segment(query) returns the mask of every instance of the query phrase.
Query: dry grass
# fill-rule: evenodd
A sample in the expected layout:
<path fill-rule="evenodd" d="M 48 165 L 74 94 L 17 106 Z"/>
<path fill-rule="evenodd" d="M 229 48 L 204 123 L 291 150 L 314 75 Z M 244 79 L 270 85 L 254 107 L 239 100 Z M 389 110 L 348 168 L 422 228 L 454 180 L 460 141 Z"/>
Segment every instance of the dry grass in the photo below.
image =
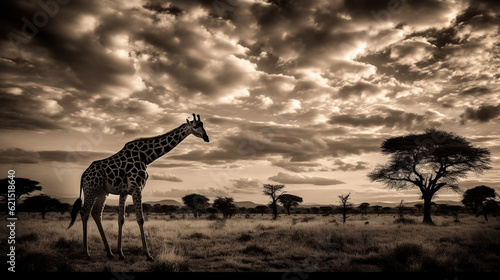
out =
<path fill-rule="evenodd" d="M 237 216 L 228 220 L 184 219 L 172 219 L 166 216 L 150 216 L 144 225 L 152 254 L 156 260 L 148 263 L 142 251 L 138 228 L 135 218 L 127 218 L 123 233 L 123 250 L 127 260 L 107 260 L 99 234 L 92 220 L 89 224 L 89 243 L 92 260 L 86 260 L 81 253 L 81 223 L 79 219 L 73 228 L 66 230 L 70 218 L 56 214 L 48 214 L 45 220 L 21 215 L 17 222 L 16 237 L 17 271 L 224 271 L 453 271 L 500 271 L 500 219 L 492 217 L 487 223 L 473 216 L 461 216 L 459 222 L 455 222 L 453 217 L 434 217 L 437 226 L 429 226 L 421 224 L 396 224 L 392 216 L 352 216 L 346 224 L 337 223 L 340 217 L 310 215 L 280 216 L 276 222 L 269 216 L 254 215 L 247 218 Z M 110 215 L 102 222 L 109 242 L 116 255 L 117 227 L 116 215 Z M 7 244 L 2 240 L 2 252 Z"/>

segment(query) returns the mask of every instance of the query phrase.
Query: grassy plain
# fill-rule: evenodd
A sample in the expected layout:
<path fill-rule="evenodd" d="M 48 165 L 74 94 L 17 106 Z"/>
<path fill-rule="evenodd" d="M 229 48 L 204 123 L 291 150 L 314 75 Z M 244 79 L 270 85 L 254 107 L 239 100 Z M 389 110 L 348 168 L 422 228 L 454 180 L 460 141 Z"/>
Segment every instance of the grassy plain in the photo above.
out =
<path fill-rule="evenodd" d="M 82 253 L 82 229 L 80 217 L 71 229 L 66 230 L 70 216 L 50 212 L 43 221 L 38 214 L 21 214 L 16 225 L 16 271 L 114 271 L 118 272 L 169 271 L 223 272 L 228 271 L 327 271 L 331 272 L 360 271 L 446 271 L 451 272 L 474 271 L 500 271 L 500 218 L 492 217 L 486 222 L 479 217 L 462 214 L 457 220 L 451 216 L 434 216 L 435 226 L 420 225 L 421 217 L 412 217 L 417 222 L 413 224 L 394 223 L 394 215 L 361 215 L 351 216 L 345 225 L 341 223 L 341 217 L 337 215 L 328 216 L 301 214 L 288 216 L 282 215 L 274 222 L 269 215 L 239 215 L 227 220 L 208 220 L 204 217 L 183 219 L 160 215 L 149 215 L 144 224 L 151 252 L 156 260 L 148 262 L 143 254 L 139 231 L 134 215 L 126 218 L 123 234 L 123 250 L 127 260 L 119 261 L 116 253 L 117 235 L 117 214 L 104 213 L 103 225 L 109 242 L 115 254 L 115 260 L 108 260 L 102 242 L 93 220 L 89 220 L 89 241 L 91 260 L 85 259 Z M 0 245 L 2 263 L 6 262 L 7 238 L 2 238 Z"/>

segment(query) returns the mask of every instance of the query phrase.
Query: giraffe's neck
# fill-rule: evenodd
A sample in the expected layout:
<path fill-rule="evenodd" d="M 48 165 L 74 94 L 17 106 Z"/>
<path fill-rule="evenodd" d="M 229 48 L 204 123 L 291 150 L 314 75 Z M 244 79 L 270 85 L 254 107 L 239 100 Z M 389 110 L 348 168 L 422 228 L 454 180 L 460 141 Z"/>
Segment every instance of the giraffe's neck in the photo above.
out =
<path fill-rule="evenodd" d="M 170 151 L 186 138 L 190 133 L 188 128 L 185 123 L 177 128 L 164 134 L 155 137 L 147 138 L 142 138 L 134 141 L 139 141 L 143 142 L 137 145 L 139 149 L 141 161 L 142 161 L 147 165 L 151 163 L 162 156 Z"/>

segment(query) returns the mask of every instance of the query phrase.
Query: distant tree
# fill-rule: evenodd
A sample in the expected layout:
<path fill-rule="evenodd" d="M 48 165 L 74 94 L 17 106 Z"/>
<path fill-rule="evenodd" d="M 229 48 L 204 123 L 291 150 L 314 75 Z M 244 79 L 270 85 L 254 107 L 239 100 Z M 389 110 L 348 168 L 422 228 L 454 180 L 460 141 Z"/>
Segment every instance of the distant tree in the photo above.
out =
<path fill-rule="evenodd" d="M 280 185 L 264 184 L 264 189 L 263 193 L 271 198 L 271 202 L 270 202 L 269 206 L 272 210 L 273 214 L 273 219 L 276 220 L 278 215 L 278 207 L 277 203 L 282 195 L 284 194 L 283 187 L 284 189 L 285 185 Z"/>
<path fill-rule="evenodd" d="M 321 206 L 320 208 L 319 206 L 319 211 L 321 211 L 322 212 L 324 216 L 328 216 L 332 211 L 334 209 L 330 206 Z"/>
<path fill-rule="evenodd" d="M 289 194 L 282 194 L 279 199 L 279 201 L 283 206 L 286 210 L 288 215 L 290 215 L 290 211 L 291 207 L 296 207 L 301 203 L 303 202 L 303 198 L 295 195 Z"/>
<path fill-rule="evenodd" d="M 154 208 L 151 204 L 145 203 L 142 204 L 143 212 L 148 215 L 154 210 Z"/>
<path fill-rule="evenodd" d="M 391 212 L 392 208 L 387 206 L 385 207 L 384 207 L 380 210 L 384 213 L 386 213 L 386 214 Z"/>
<path fill-rule="evenodd" d="M 376 205 L 375 206 L 371 206 L 377 215 L 381 215 L 380 214 L 382 207 L 383 206 Z"/>
<path fill-rule="evenodd" d="M 14 178 L 15 194 L 15 199 L 16 205 L 19 204 L 20 198 L 25 195 L 29 194 L 35 191 L 41 191 L 42 187 L 38 181 L 31 180 L 26 178 L 16 177 Z M 9 178 L 5 178 L 0 180 L 0 196 L 2 197 L 2 201 L 7 201 L 8 188 L 11 184 L 9 183 L 10 179 Z"/>
<path fill-rule="evenodd" d="M 70 211 L 71 205 L 67 203 L 58 203 L 60 204 L 55 207 L 55 211 L 61 214 L 61 215 L 65 215 L 63 214 Z"/>
<path fill-rule="evenodd" d="M 415 204 L 414 207 L 416 207 L 418 210 L 419 215 L 421 212 L 422 207 L 423 209 L 423 204 L 419 203 L 417 204 Z"/>
<path fill-rule="evenodd" d="M 312 207 L 310 208 L 312 213 L 314 214 L 318 214 L 320 210 L 319 207 Z"/>
<path fill-rule="evenodd" d="M 487 216 L 487 212 L 486 201 L 491 198 L 495 198 L 496 194 L 495 190 L 487 186 L 481 185 L 482 186 L 477 186 L 471 189 L 466 190 L 463 195 L 462 203 L 467 206 L 471 207 L 476 215 L 478 207 L 482 210 L 485 220 L 488 220 Z"/>
<path fill-rule="evenodd" d="M 59 200 L 44 194 L 41 194 L 36 196 L 26 198 L 22 203 L 22 207 L 25 211 L 32 212 L 37 212 L 41 213 L 43 219 L 45 219 L 45 214 L 52 211 L 57 211 L 57 207 L 61 204 Z"/>
<path fill-rule="evenodd" d="M 190 209 L 196 219 L 208 206 L 210 204 L 208 203 L 209 199 L 206 197 L 202 195 L 198 194 L 190 194 L 183 197 L 182 196 L 182 200 L 185 206 L 189 209 Z"/>
<path fill-rule="evenodd" d="M 361 203 L 358 207 L 358 209 L 363 213 L 361 214 L 366 215 L 367 213 L 367 211 L 370 205 L 369 203 Z"/>
<path fill-rule="evenodd" d="M 350 193 L 346 195 L 340 195 L 338 196 L 340 204 L 340 207 L 342 211 L 343 219 L 343 223 L 345 223 L 347 218 L 347 211 L 352 207 L 352 203 L 348 202 L 350 195 Z"/>
<path fill-rule="evenodd" d="M 267 212 L 268 208 L 268 206 L 260 205 L 258 206 L 257 206 L 254 208 L 257 213 L 261 213 L 261 215 L 262 215 Z"/>
<path fill-rule="evenodd" d="M 384 140 L 381 146 L 382 154 L 391 156 L 385 165 L 378 165 L 367 177 L 372 181 L 381 182 L 391 189 L 398 189 L 419 188 L 424 202 L 423 210 L 424 214 L 423 223 L 433 224 L 431 216 L 431 204 L 434 194 L 443 189 L 447 188 L 459 192 L 458 179 L 465 178 L 468 172 L 479 174 L 486 170 L 491 169 L 490 163 L 491 159 L 489 149 L 475 147 L 464 138 L 449 132 L 433 129 L 427 129 L 423 134 L 409 134 Z"/>
<path fill-rule="evenodd" d="M 223 214 L 223 218 L 228 218 L 231 214 L 235 212 L 236 208 L 236 206 L 233 202 L 235 200 L 231 197 L 218 197 L 214 200 L 213 205 L 213 207 L 218 210 Z"/>
<path fill-rule="evenodd" d="M 166 214 L 167 215 L 171 214 L 175 212 L 180 208 L 179 206 L 171 205 L 162 205 L 161 208 L 162 212 Z"/>

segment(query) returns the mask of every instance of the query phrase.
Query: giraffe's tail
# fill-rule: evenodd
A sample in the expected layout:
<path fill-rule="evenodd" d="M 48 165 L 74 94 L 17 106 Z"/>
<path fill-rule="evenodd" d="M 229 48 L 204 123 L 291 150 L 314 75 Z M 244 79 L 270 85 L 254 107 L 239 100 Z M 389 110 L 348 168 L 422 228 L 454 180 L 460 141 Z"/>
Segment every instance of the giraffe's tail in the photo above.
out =
<path fill-rule="evenodd" d="M 71 218 L 72 218 L 70 223 L 67 229 L 71 228 L 74 223 L 76 219 L 77 215 L 81 209 L 82 207 L 82 199 L 80 198 L 78 198 L 73 205 L 71 214 Z"/>

